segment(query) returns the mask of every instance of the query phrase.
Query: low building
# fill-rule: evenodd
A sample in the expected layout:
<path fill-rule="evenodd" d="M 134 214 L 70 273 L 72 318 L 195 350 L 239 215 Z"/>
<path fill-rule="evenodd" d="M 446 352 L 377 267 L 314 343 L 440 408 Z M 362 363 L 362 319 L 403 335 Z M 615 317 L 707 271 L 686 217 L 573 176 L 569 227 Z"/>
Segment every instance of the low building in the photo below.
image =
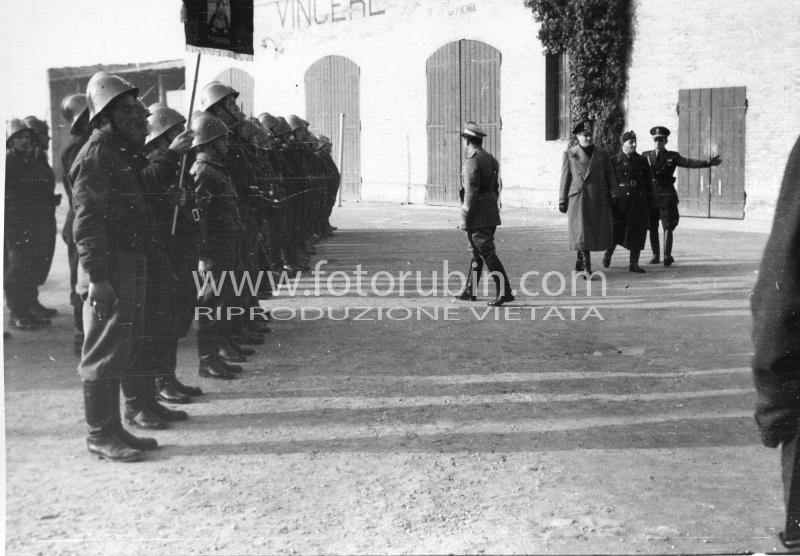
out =
<path fill-rule="evenodd" d="M 115 65 L 99 65 L 57 68 L 48 69 L 48 78 L 50 90 L 50 123 L 52 139 L 52 151 L 55 155 L 52 159 L 54 170 L 59 181 L 62 175 L 60 154 L 69 139 L 69 127 L 63 118 L 61 111 L 62 100 L 69 94 L 85 93 L 88 81 L 96 72 L 101 71 L 119 75 L 139 87 L 141 99 L 147 105 L 157 102 L 167 102 L 171 92 L 182 90 L 185 86 L 185 60 L 161 61 L 163 62 Z"/>
<path fill-rule="evenodd" d="M 568 76 L 563 56 L 545 56 L 537 37 L 538 25 L 520 1 L 476 0 L 271 0 L 255 2 L 255 55 L 252 63 L 211 56 L 202 57 L 199 86 L 213 79 L 224 79 L 242 91 L 241 102 L 248 113 L 298 114 L 311 121 L 311 131 L 331 136 L 337 155 L 341 120 L 345 201 L 366 200 L 457 205 L 461 155 L 458 132 L 465 120 L 476 120 L 490 132 L 485 146 L 499 157 L 504 188 L 502 199 L 507 206 L 556 207 L 562 153 L 569 141 Z M 739 0 L 735 2 L 675 0 L 668 2 L 634 0 L 635 34 L 628 88 L 626 128 L 634 129 L 640 137 L 640 151 L 650 148 L 649 128 L 663 124 L 672 130 L 669 146 L 687 157 L 704 158 L 718 152 L 724 165 L 708 170 L 679 171 L 677 184 L 686 216 L 764 219 L 771 216 L 787 155 L 798 133 L 795 125 L 800 121 L 800 49 L 800 4 L 766 0 Z M 194 56 L 187 55 L 187 72 L 194 72 Z"/>

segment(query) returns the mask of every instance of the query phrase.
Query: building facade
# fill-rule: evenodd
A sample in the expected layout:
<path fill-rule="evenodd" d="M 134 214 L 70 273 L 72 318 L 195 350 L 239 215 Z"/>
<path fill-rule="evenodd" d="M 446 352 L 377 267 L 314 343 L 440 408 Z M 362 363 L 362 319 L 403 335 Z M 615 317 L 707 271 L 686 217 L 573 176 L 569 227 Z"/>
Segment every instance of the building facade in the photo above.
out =
<path fill-rule="evenodd" d="M 556 207 L 562 153 L 569 141 L 568 63 L 562 56 L 544 56 L 533 15 L 518 0 L 255 0 L 255 55 L 252 63 L 205 55 L 201 60 L 199 86 L 213 79 L 226 80 L 243 92 L 239 99 L 247 113 L 298 114 L 311 121 L 311 131 L 331 136 L 337 156 L 341 127 L 344 201 L 381 201 L 458 205 L 458 176 L 462 158 L 458 132 L 465 120 L 476 120 L 489 131 L 485 147 L 499 157 L 504 188 L 502 198 L 505 206 Z M 704 158 L 715 152 L 725 160 L 715 169 L 679 173 L 677 184 L 684 214 L 705 217 L 766 219 L 771 216 L 787 155 L 798 133 L 795 125 L 800 119 L 800 39 L 800 5 L 773 0 L 696 3 L 688 0 L 665 2 L 635 0 L 635 34 L 628 88 L 626 128 L 637 131 L 641 151 L 650 148 L 648 129 L 657 124 L 671 128 L 670 146 L 685 156 Z M 194 57 L 187 55 L 186 74 L 194 74 Z"/>

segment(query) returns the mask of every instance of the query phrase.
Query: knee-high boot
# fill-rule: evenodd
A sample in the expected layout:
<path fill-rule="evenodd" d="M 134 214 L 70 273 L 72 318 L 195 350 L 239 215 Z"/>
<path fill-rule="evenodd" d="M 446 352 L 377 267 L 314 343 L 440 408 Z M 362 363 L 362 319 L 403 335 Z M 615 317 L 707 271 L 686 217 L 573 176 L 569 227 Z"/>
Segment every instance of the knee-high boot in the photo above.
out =
<path fill-rule="evenodd" d="M 83 382 L 83 389 L 86 421 L 89 429 L 86 441 L 88 451 L 103 459 L 122 462 L 131 462 L 141 460 L 143 455 L 141 451 L 130 446 L 121 439 L 117 431 L 116 422 L 119 417 L 119 403 L 113 392 L 119 390 L 119 382 L 115 380 L 101 380 L 90 382 Z"/>
<path fill-rule="evenodd" d="M 629 271 L 639 273 L 643 273 L 646 271 L 639 266 L 640 249 L 631 249 L 630 252 L 629 267 Z"/>
<path fill-rule="evenodd" d="M 650 264 L 658 264 L 660 260 L 659 226 L 659 220 L 654 221 L 651 219 L 649 226 L 649 237 L 651 249 L 653 255 Z"/>
<path fill-rule="evenodd" d="M 587 250 L 583 250 L 581 251 L 583 262 L 583 270 L 590 275 L 593 273 L 591 263 L 591 252 Z"/>
<path fill-rule="evenodd" d="M 515 300 L 509 278 L 500 260 L 495 253 L 485 257 L 486 265 L 495 283 L 497 293 L 495 299 L 488 302 L 488 306 L 499 306 L 507 302 Z"/>
<path fill-rule="evenodd" d="M 465 288 L 457 297 L 458 300 L 471 301 L 476 301 L 479 282 L 481 277 L 484 263 L 482 257 L 478 256 L 472 259 L 467 275 L 467 282 Z"/>
<path fill-rule="evenodd" d="M 675 261 L 671 254 L 673 245 L 673 230 L 665 230 L 664 235 L 664 266 L 669 267 Z"/>

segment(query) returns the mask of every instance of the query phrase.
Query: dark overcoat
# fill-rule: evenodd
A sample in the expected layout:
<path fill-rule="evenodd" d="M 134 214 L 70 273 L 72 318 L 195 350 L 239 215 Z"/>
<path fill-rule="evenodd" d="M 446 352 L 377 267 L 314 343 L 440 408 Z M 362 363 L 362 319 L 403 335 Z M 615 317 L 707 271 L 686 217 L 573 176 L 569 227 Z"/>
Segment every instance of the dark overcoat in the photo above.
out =
<path fill-rule="evenodd" d="M 594 147 L 591 159 L 580 146 L 576 145 L 565 151 L 563 156 L 559 203 L 567 203 L 570 247 L 574 250 L 598 251 L 607 249 L 613 246 L 613 218 L 611 204 L 611 192 L 617 185 L 614 169 L 610 158 L 600 147 Z"/>
<path fill-rule="evenodd" d="M 491 228 L 501 225 L 498 205 L 499 185 L 499 164 L 493 156 L 481 148 L 476 148 L 467 154 L 463 163 L 461 177 L 463 197 L 462 212 L 462 225 L 464 230 L 476 230 L 482 228 Z"/>
<path fill-rule="evenodd" d="M 755 417 L 764 445 L 775 447 L 795 433 L 800 417 L 800 318 L 800 209 L 800 139 L 798 139 L 790 154 L 777 201 L 772 230 L 765 248 L 756 285 L 751 300 L 753 319 L 753 340 L 754 346 L 753 371 L 757 397 Z"/>
<path fill-rule="evenodd" d="M 614 242 L 630 250 L 642 250 L 645 245 L 645 241 L 648 230 L 648 204 L 652 194 L 652 178 L 649 165 L 645 159 L 634 151 L 630 155 L 620 152 L 612 158 L 617 184 L 612 190 L 611 194 L 615 204 L 614 233 Z"/>

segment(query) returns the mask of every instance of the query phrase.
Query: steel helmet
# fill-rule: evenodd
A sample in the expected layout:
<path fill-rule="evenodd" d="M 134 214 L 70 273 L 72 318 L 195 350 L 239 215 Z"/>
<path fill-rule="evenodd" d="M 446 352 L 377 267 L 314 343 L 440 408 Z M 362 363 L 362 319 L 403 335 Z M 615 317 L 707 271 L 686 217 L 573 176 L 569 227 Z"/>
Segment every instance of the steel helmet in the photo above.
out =
<path fill-rule="evenodd" d="M 259 116 L 259 120 L 266 129 L 272 133 L 275 134 L 274 130 L 276 125 L 279 125 L 279 120 L 275 117 L 270 114 L 265 112 Z"/>
<path fill-rule="evenodd" d="M 234 98 L 238 98 L 239 92 L 224 83 L 217 81 L 212 81 L 205 86 L 202 91 L 202 105 L 204 110 L 207 110 L 211 107 L 227 97 L 233 95 Z"/>
<path fill-rule="evenodd" d="M 46 122 L 43 121 L 32 115 L 24 118 L 24 123 L 36 134 L 40 136 L 48 135 L 49 131 L 49 127 Z"/>
<path fill-rule="evenodd" d="M 281 116 L 282 117 L 278 117 L 278 126 L 274 129 L 274 133 L 278 136 L 284 135 L 288 135 L 292 134 L 292 130 L 285 118 Z"/>
<path fill-rule="evenodd" d="M 305 120 L 296 115 L 293 114 L 288 117 L 288 123 L 292 132 L 300 128 L 308 128 L 309 123 Z"/>
<path fill-rule="evenodd" d="M 167 103 L 158 102 L 154 102 L 156 103 L 153 103 L 147 107 L 148 111 L 152 114 L 156 111 L 156 109 L 163 107 L 167 107 Z"/>
<path fill-rule="evenodd" d="M 23 120 L 16 118 L 7 121 L 6 130 L 6 140 L 7 144 L 10 139 L 14 136 L 20 133 L 24 132 L 33 133 L 33 131 Z"/>
<path fill-rule="evenodd" d="M 186 122 L 186 118 L 182 116 L 179 112 L 163 104 L 156 104 L 150 106 L 148 109 L 151 113 L 147 119 L 149 127 L 149 133 L 144 143 L 148 144 L 157 139 L 173 127 Z"/>
<path fill-rule="evenodd" d="M 61 106 L 62 114 L 65 120 L 71 125 L 77 120 L 88 107 L 87 102 L 86 95 L 81 93 L 76 93 L 66 96 L 62 101 Z"/>
<path fill-rule="evenodd" d="M 192 146 L 195 147 L 206 144 L 220 137 L 227 136 L 231 130 L 219 119 L 212 115 L 207 113 L 203 113 L 193 118 L 191 124 L 192 130 L 195 134 Z"/>
<path fill-rule="evenodd" d="M 115 99 L 126 93 L 132 93 L 138 97 L 139 89 L 129 82 L 118 76 L 109 74 L 105 72 L 98 72 L 92 76 L 87 85 L 87 90 L 86 94 L 89 113 L 90 123 L 95 121 L 95 118 Z"/>

